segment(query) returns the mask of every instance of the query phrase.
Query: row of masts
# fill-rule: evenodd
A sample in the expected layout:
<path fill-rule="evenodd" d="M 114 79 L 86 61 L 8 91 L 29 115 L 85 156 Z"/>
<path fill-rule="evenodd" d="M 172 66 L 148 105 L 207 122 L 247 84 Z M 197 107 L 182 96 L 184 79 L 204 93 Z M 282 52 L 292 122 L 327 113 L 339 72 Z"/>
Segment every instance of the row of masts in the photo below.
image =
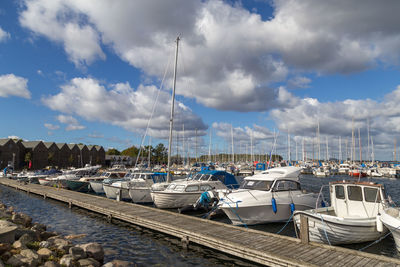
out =
<path fill-rule="evenodd" d="M 174 125 L 174 108 L 177 73 L 178 54 L 180 37 L 179 39 L 179 35 L 176 39 L 175 61 L 173 83 L 173 89 L 171 99 L 170 128 L 168 146 L 168 170 L 170 170 L 171 164 L 173 131 Z M 356 140 L 354 128 L 354 118 L 352 121 L 352 133 L 350 158 L 348 156 L 348 141 L 346 138 L 346 160 L 350 159 L 353 162 L 356 160 Z M 370 161 L 374 162 L 374 152 L 372 135 L 370 137 L 369 126 L 369 119 L 367 122 L 368 147 L 367 154 Z M 321 150 L 320 129 L 319 120 L 317 126 L 316 138 L 318 151 L 317 159 L 321 161 Z M 237 157 L 235 160 L 233 127 L 231 124 L 231 162 L 234 163 L 237 161 Z M 292 161 L 291 154 L 291 140 L 290 133 L 288 130 L 287 157 L 288 162 Z M 208 155 L 208 160 L 212 162 L 212 133 L 210 128 Z M 277 144 L 277 137 L 274 130 L 274 138 L 269 155 L 276 154 Z M 250 153 L 251 157 L 250 161 L 254 161 L 253 140 L 253 133 L 251 130 L 250 137 Z M 358 128 L 359 161 L 362 162 L 362 153 L 360 128 Z M 305 161 L 308 159 L 305 147 L 305 140 L 303 137 L 302 144 L 302 160 Z M 182 149 L 183 151 L 187 150 L 187 161 L 189 162 L 190 143 L 188 141 L 185 148 L 185 142 L 183 142 Z M 338 159 L 340 162 L 343 158 L 342 151 L 342 141 L 339 135 L 339 155 Z M 326 152 L 325 161 L 330 159 L 328 138 L 326 135 Z M 197 147 L 198 149 L 197 140 L 197 131 L 196 129 L 195 140 L 195 148 L 196 162 L 197 160 Z M 313 159 L 315 161 L 314 148 L 314 140 L 312 143 Z M 298 152 L 297 141 L 296 144 L 296 161 L 298 161 Z M 168 171 L 167 181 L 170 182 L 171 177 Z M 268 153 L 263 153 L 267 161 L 268 158 Z M 177 155 L 179 155 L 179 147 L 177 141 Z M 396 160 L 396 147 L 394 153 L 394 160 Z M 183 128 L 183 137 L 185 140 L 184 131 L 184 125 Z M 370 151 L 370 144 L 372 147 L 372 151 Z M 396 146 L 396 140 L 395 142 L 395 148 Z M 149 156 L 151 154 L 149 150 Z M 150 163 L 150 158 L 148 160 Z"/>

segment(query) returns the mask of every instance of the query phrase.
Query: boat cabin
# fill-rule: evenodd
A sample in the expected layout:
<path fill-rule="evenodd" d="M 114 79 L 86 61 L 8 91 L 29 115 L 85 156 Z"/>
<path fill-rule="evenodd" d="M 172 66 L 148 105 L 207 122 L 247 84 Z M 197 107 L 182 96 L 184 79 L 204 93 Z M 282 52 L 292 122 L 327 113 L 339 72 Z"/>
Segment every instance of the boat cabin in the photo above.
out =
<path fill-rule="evenodd" d="M 266 191 L 278 192 L 281 191 L 288 191 L 301 190 L 300 183 L 298 177 L 300 173 L 301 169 L 294 167 L 287 167 L 283 168 L 270 169 L 249 177 L 245 177 L 240 189 L 244 189 Z"/>
<path fill-rule="evenodd" d="M 383 210 L 383 202 L 385 201 L 386 197 L 383 185 L 371 182 L 358 182 L 345 181 L 341 182 L 334 182 L 330 183 L 330 188 L 331 206 L 335 209 L 336 216 L 344 218 L 355 217 L 364 217 L 369 218 L 376 217 L 379 211 Z"/>
<path fill-rule="evenodd" d="M 212 170 L 204 170 L 190 177 L 186 180 L 182 180 L 174 182 L 168 185 L 166 189 L 167 191 L 184 192 L 201 192 L 208 191 L 214 189 L 227 189 L 225 188 L 235 189 L 239 187 L 239 185 L 233 175 L 224 171 Z"/>

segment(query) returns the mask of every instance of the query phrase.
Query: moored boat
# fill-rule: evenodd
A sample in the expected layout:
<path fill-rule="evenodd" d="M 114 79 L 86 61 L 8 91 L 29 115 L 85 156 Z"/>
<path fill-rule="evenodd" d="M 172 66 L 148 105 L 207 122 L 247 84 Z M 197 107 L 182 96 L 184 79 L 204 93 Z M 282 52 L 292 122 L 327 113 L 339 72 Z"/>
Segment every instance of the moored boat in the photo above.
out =
<path fill-rule="evenodd" d="M 203 170 L 192 177 L 182 180 L 177 180 L 170 183 L 166 189 L 162 191 L 158 191 L 152 190 L 151 195 L 155 206 L 159 208 L 180 208 L 195 204 L 203 192 L 215 189 L 237 188 L 239 186 L 234 176 L 224 171 L 210 170 Z"/>
<path fill-rule="evenodd" d="M 342 181 L 338 182 L 331 182 L 329 186 L 331 203 L 331 207 L 320 208 L 303 211 L 295 211 L 293 216 L 296 226 L 300 229 L 300 217 L 305 216 L 308 220 L 309 237 L 310 241 L 326 243 L 333 245 L 359 243 L 376 240 L 387 232 L 387 228 L 381 226 L 377 217 L 379 212 L 383 210 L 383 206 L 386 200 L 383 185 L 370 182 Z"/>
<path fill-rule="evenodd" d="M 400 218 L 399 214 L 400 208 L 398 207 L 385 207 L 381 212 L 381 214 L 380 219 L 385 226 L 389 229 L 393 236 L 396 246 L 397 250 L 400 251 Z"/>
<path fill-rule="evenodd" d="M 317 207 L 318 194 L 302 192 L 299 177 L 301 168 L 288 166 L 290 167 L 278 167 L 267 170 L 253 176 L 244 178 L 244 182 L 238 190 L 235 190 L 225 195 L 220 196 L 219 207 L 228 217 L 234 225 L 239 225 L 246 224 L 250 225 L 277 222 L 283 222 L 288 220 L 294 210 L 303 210 Z"/>

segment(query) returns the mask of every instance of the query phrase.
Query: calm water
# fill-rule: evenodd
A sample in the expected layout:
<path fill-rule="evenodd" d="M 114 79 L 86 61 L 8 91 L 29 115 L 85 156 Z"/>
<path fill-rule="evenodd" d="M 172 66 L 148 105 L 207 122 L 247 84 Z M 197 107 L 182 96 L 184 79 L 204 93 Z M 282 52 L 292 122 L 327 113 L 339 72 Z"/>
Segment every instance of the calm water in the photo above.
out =
<path fill-rule="evenodd" d="M 87 236 L 76 241 L 80 243 L 89 242 L 97 242 L 103 245 L 106 254 L 105 261 L 116 259 L 131 261 L 136 263 L 140 266 L 258 266 L 248 262 L 198 246 L 191 245 L 189 250 L 182 249 L 178 239 L 120 222 L 107 223 L 105 217 L 77 208 L 69 209 L 65 204 L 24 193 L 4 186 L 0 186 L 0 200 L 7 205 L 15 207 L 18 211 L 23 212 L 31 216 L 35 222 L 46 224 L 50 230 L 59 232 L 64 235 L 85 233 Z M 349 176 L 339 176 L 327 178 L 317 178 L 310 175 L 304 175 L 300 178 L 303 189 L 318 193 L 322 185 L 326 185 L 331 181 L 349 179 Z M 367 252 L 400 258 L 391 235 L 363 251 Z M 370 180 L 384 184 L 387 192 L 397 204 L 400 204 L 400 180 L 384 178 Z M 276 233 L 284 227 L 284 223 L 253 226 L 251 228 L 272 233 Z M 289 222 L 280 234 L 295 237 L 293 223 Z M 353 249 L 360 249 L 370 244 L 368 243 L 346 246 Z M 227 218 L 216 218 L 223 222 L 228 222 Z M 324 194 L 326 198 L 329 194 L 327 188 Z"/>

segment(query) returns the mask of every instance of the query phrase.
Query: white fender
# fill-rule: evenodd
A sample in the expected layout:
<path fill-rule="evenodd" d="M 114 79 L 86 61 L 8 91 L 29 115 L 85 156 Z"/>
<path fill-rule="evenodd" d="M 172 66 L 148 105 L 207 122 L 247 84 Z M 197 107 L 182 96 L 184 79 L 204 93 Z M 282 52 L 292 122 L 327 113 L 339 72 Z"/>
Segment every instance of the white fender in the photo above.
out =
<path fill-rule="evenodd" d="M 376 227 L 378 232 L 383 232 L 383 224 L 381 220 L 381 215 L 378 213 L 376 217 Z"/>

